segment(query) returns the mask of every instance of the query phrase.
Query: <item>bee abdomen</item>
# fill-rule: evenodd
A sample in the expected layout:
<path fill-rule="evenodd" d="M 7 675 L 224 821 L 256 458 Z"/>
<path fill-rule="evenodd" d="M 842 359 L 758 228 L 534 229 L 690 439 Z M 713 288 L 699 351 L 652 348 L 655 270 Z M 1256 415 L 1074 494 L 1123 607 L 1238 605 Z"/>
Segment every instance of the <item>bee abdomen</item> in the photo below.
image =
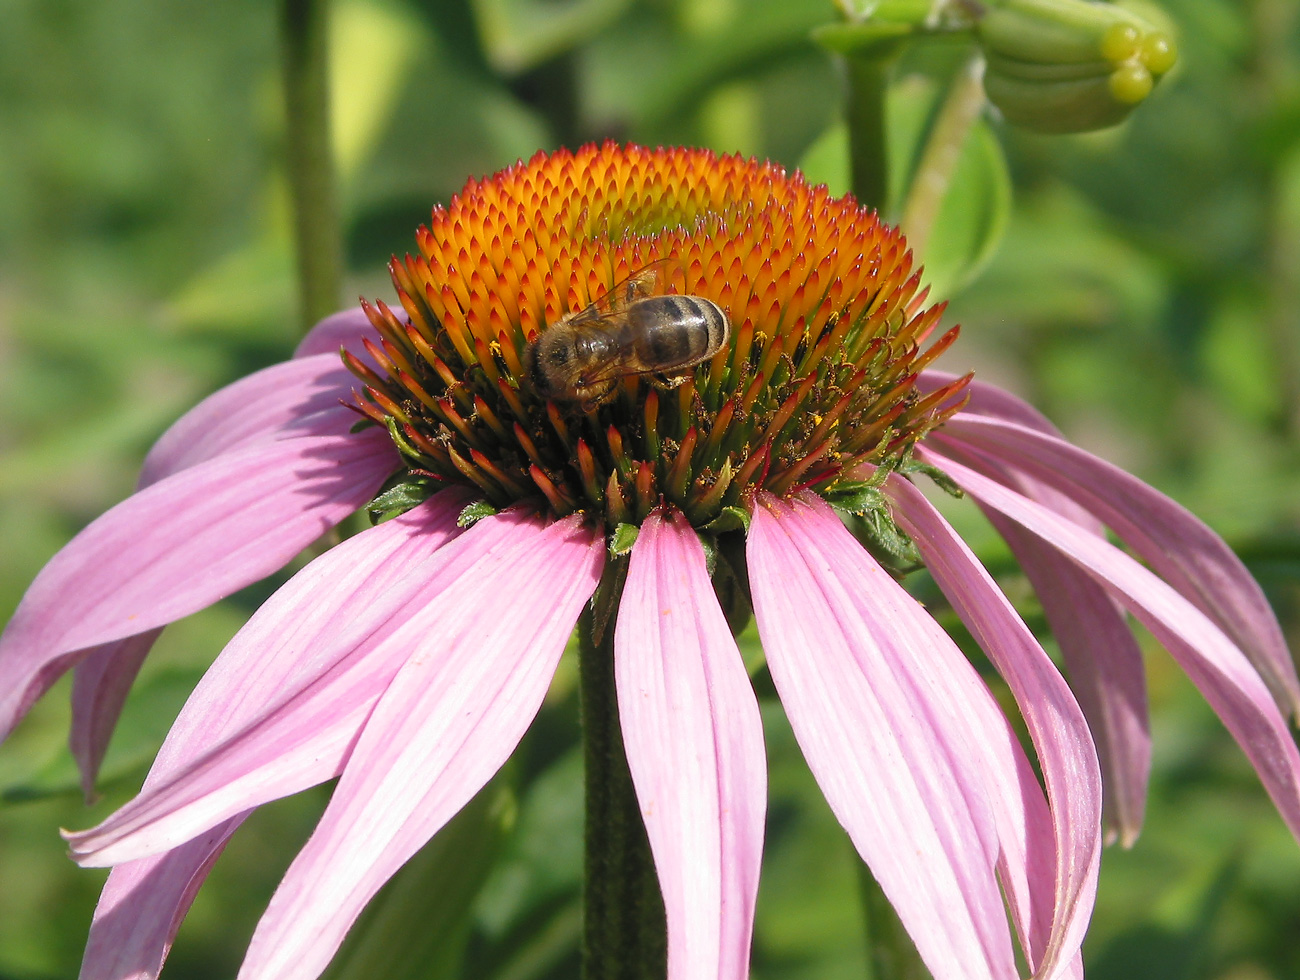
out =
<path fill-rule="evenodd" d="M 642 362 L 664 372 L 692 365 L 714 354 L 728 340 L 729 324 L 724 312 L 714 302 L 701 297 L 686 295 L 665 295 L 637 302 L 629 313 L 635 320 L 636 353 Z"/>

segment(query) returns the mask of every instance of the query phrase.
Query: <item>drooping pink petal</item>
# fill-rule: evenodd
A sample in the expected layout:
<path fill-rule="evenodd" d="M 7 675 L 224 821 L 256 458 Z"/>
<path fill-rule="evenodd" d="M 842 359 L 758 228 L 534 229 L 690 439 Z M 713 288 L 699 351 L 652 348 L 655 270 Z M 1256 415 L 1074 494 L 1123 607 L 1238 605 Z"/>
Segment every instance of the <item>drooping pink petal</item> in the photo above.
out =
<path fill-rule="evenodd" d="M 341 346 L 345 347 L 353 354 L 368 360 L 361 339 L 366 336 L 377 344 L 379 337 L 362 309 L 358 306 L 330 315 L 313 326 L 300 342 L 294 353 L 293 358 L 303 358 L 321 354 L 332 354 L 337 360 Z"/>
<path fill-rule="evenodd" d="M 311 980 L 323 970 L 364 905 L 383 883 L 486 783 L 510 754 L 539 708 L 563 648 L 582 607 L 595 589 L 603 562 L 603 535 L 583 527 L 576 516 L 545 527 L 521 524 L 492 556 L 497 566 L 463 578 L 440 596 L 438 603 L 408 620 L 389 641 L 407 647 L 411 657 L 376 704 L 316 831 L 290 867 L 257 928 L 240 975 L 247 980 Z"/>
<path fill-rule="evenodd" d="M 233 832 L 248 813 L 225 822 L 172 851 L 117 867 L 110 873 L 94 915 L 78 980 L 157 980 L 174 937 L 197 892 Z"/>
<path fill-rule="evenodd" d="M 1103 825 L 1107 842 L 1118 839 L 1124 847 L 1133 845 L 1142 826 L 1151 760 L 1151 741 L 1142 653 L 1119 605 L 1092 577 L 1043 541 L 995 511 L 980 505 L 986 516 L 1009 545 L 1038 596 L 1063 655 L 1074 692 L 1088 720 L 1101 765 L 1103 781 Z M 1071 501 L 1040 482 L 995 465 L 986 458 L 947 446 L 947 455 L 1041 503 L 1065 519 L 1081 525 L 1082 530 L 1096 533 L 1098 522 Z"/>
<path fill-rule="evenodd" d="M 347 671 L 374 646 L 347 648 L 369 629 L 393 631 L 385 621 L 393 611 L 395 590 L 408 595 L 425 580 L 433 559 L 414 561 L 458 534 L 455 518 L 468 496 L 456 489 L 442 492 L 417 509 L 346 541 L 314 561 L 267 601 L 226 649 L 191 696 L 158 755 L 140 796 L 99 828 L 106 832 L 133 811 L 138 819 L 145 803 L 180 794 L 188 779 L 210 775 L 209 757 L 241 742 L 230 734 L 256 730 L 263 715 L 287 714 L 330 685 L 364 687 L 370 679 Z M 245 809 L 211 828 L 211 819 L 194 821 L 189 829 L 198 834 L 171 850 L 139 858 L 111 872 L 92 927 L 82 980 L 154 980 L 197 888 L 231 833 L 251 810 Z M 337 774 L 343 765 L 340 751 L 352 742 L 360 720 L 347 718 L 347 690 L 334 692 L 343 709 L 305 734 L 308 758 L 262 760 L 279 769 L 284 782 L 262 779 L 262 795 L 245 797 L 249 807 Z M 174 824 L 201 813 L 202 799 L 174 819 L 171 834 L 175 839 L 190 836 Z M 375 658 L 361 662 L 390 679 L 397 668 Z M 362 691 L 359 698 L 372 706 L 378 695 Z M 242 772 L 246 791 L 254 773 Z M 216 742 L 222 745 L 216 752 L 204 752 Z M 402 651 L 387 659 L 401 663 Z"/>
<path fill-rule="evenodd" d="M 1185 508 L 1119 468 L 1061 440 L 1026 427 L 995 419 L 964 416 L 952 418 L 936 437 L 983 453 L 1055 488 L 1104 521 L 1160 575 L 1214 621 L 1252 661 L 1283 710 L 1294 717 L 1300 710 L 1300 682 L 1279 626 L 1263 592 L 1227 544 Z"/>
<path fill-rule="evenodd" d="M 75 667 L 72 694 L 72 721 L 69 738 L 69 746 L 80 772 L 83 795 L 88 802 L 93 801 L 95 779 L 130 688 L 145 658 L 162 631 L 161 627 L 87 650 Z"/>
<path fill-rule="evenodd" d="M 213 393 L 175 422 L 154 444 L 143 464 L 139 480 L 140 488 L 225 452 L 264 441 L 347 431 L 360 417 L 339 404 L 340 398 L 348 398 L 355 379 L 334 353 L 279 363 L 247 376 Z M 333 424 L 328 428 L 321 426 L 326 419 Z"/>
<path fill-rule="evenodd" d="M 1102 768 L 1104 796 L 1103 822 L 1108 840 L 1118 839 L 1126 848 L 1136 840 L 1144 818 L 1147 782 L 1151 764 L 1151 744 L 1143 663 L 1139 646 L 1115 601 L 1083 571 L 1004 518 L 984 511 L 1008 543 L 1042 603 L 1045 616 L 1062 651 L 1076 695 L 1092 730 Z M 1104 527 L 1095 516 L 1058 490 L 1021 472 L 1011 473 L 986 461 L 961 456 L 962 461 L 1094 533 L 1104 535 Z M 993 417 L 1058 437 L 1060 433 L 1037 409 L 1001 388 L 974 380 L 968 386 L 969 401 L 962 413 Z M 928 392 L 957 378 L 943 371 L 925 371 L 917 387 Z"/>
<path fill-rule="evenodd" d="M 309 436 L 253 446 L 189 468 L 139 492 L 92 522 L 48 563 L 30 587 L 0 639 L 0 735 L 6 734 L 40 694 L 87 649 L 147 631 L 196 611 L 276 570 L 322 533 L 369 499 L 399 462 L 387 434 L 377 430 L 355 434 Z"/>
<path fill-rule="evenodd" d="M 340 433 L 349 430 L 358 417 L 337 403 L 350 389 L 352 378 L 334 354 L 276 365 L 237 381 L 210 396 L 172 425 L 157 441 L 144 462 L 138 482 L 139 489 L 226 452 L 265 441 L 293 437 L 305 425 L 311 425 L 318 435 L 329 431 L 320 422 L 333 418 Z M 160 630 L 152 631 L 102 645 L 84 654 L 75 654 L 73 701 L 70 745 L 81 774 L 83 792 L 88 800 L 93 797 L 94 781 L 131 684 Z M 322 410 L 331 414 L 312 418 Z"/>
<path fill-rule="evenodd" d="M 668 917 L 668 980 L 744 980 L 747 975 L 763 838 L 766 792 L 766 766 L 758 705 L 737 646 L 715 596 L 705 564 L 705 554 L 691 526 L 678 511 L 656 512 L 644 523 L 632 551 L 615 633 L 615 664 L 619 714 L 629 766 L 654 857 Z"/>
<path fill-rule="evenodd" d="M 970 709 L 970 692 L 983 686 L 955 645 L 914 600 L 856 543 L 826 504 L 809 493 L 787 503 L 760 496 L 747 539 L 748 567 L 758 626 L 773 677 L 797 739 L 826 798 L 897 911 L 935 980 L 1008 980 L 1016 975 L 1010 936 L 995 875 L 999 844 L 987 769 L 999 763 L 982 746 L 1006 739 L 1006 725 L 990 727 L 988 713 Z M 996 781 L 1015 782 L 1019 773 L 1000 774 Z"/>
<path fill-rule="evenodd" d="M 141 793 L 93 829 L 67 835 L 74 858 L 87 867 L 118 864 L 175 847 L 233 814 L 336 776 L 366 717 L 405 660 L 408 651 L 384 642 L 404 620 L 437 601 L 439 593 L 483 564 L 488 554 L 507 540 L 515 525 L 508 519 L 487 518 L 460 541 L 456 519 L 470 495 L 452 488 L 397 518 L 353 536 L 311 562 L 263 604 L 225 648 L 190 697 L 164 743 Z"/>
<path fill-rule="evenodd" d="M 895 475 L 884 486 L 903 531 L 913 538 L 933 578 L 1008 685 L 1023 715 L 1041 765 L 1055 828 L 1056 873 L 1054 890 L 1041 895 L 1032 922 L 1045 932 L 1029 929 L 1031 965 L 1037 977 L 1054 977 L 1079 952 L 1095 900 L 1101 849 L 1101 787 L 1099 766 L 1087 722 L 1067 684 L 1017 613 L 969 548 L 917 488 Z"/>
<path fill-rule="evenodd" d="M 921 449 L 920 455 L 952 476 L 968 493 L 1045 540 L 1091 574 L 1129 609 L 1173 655 L 1243 748 L 1292 832 L 1300 838 L 1300 756 L 1284 718 L 1253 665 L 1209 617 L 1176 590 L 1121 551 L 1038 504 L 959 463 Z"/>

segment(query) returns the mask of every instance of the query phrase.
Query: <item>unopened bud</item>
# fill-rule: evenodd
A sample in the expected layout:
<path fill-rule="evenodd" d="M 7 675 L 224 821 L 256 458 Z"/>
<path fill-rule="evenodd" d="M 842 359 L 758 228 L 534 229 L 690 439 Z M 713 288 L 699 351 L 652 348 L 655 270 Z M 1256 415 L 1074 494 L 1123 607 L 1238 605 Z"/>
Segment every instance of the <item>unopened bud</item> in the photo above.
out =
<path fill-rule="evenodd" d="M 1099 0 L 1000 0 L 979 19 L 975 30 L 986 55 L 985 92 L 1010 123 L 1042 132 L 1061 133 L 1089 131 L 1118 123 L 1149 94 L 1158 78 L 1172 68 L 1178 56 L 1170 34 L 1148 8 Z"/>

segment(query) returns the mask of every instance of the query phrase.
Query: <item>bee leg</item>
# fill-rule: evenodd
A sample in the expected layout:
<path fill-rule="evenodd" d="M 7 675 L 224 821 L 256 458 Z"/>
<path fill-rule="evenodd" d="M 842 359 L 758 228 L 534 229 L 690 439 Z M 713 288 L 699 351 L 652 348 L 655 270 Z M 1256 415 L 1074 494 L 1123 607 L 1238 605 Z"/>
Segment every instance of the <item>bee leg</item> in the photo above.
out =
<path fill-rule="evenodd" d="M 649 376 L 649 380 L 654 387 L 666 390 L 671 390 L 679 387 L 685 383 L 689 378 L 690 374 L 683 374 L 671 376 L 661 373 L 654 373 Z"/>

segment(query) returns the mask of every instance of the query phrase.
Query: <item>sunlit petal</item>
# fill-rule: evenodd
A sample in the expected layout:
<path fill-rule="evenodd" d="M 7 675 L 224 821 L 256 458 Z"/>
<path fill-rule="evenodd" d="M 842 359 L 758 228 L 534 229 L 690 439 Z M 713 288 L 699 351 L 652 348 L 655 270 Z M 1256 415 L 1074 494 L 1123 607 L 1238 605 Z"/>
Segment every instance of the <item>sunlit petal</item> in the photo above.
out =
<path fill-rule="evenodd" d="M 1300 681 L 1275 617 L 1261 589 L 1229 547 L 1203 523 L 1182 506 L 1122 470 L 1062 440 L 1028 428 L 995 419 L 962 416 L 951 420 L 942 438 L 975 449 L 1047 483 L 1104 521 L 1169 583 L 1218 624 L 1233 642 L 1249 657 L 1284 711 L 1293 715 L 1300 710 Z"/>
<path fill-rule="evenodd" d="M 679 513 L 653 514 L 643 525 L 632 552 L 614 636 L 619 715 L 629 765 L 657 867 L 668 919 L 668 980 L 743 980 L 747 975 L 762 846 L 766 793 L 766 766 L 758 704 L 724 614 L 717 603 L 696 533 Z"/>
<path fill-rule="evenodd" d="M 275 571 L 308 544 L 371 497 L 396 464 L 396 456 L 384 433 L 376 432 L 305 437 L 254 446 L 190 468 L 137 493 L 91 523 L 47 564 L 32 584 L 0 639 L 0 733 L 7 733 L 39 695 L 90 648 L 144 632 L 192 613 Z"/>
<path fill-rule="evenodd" d="M 1035 896 L 1040 900 L 1033 919 L 1036 924 L 1050 923 L 1050 937 L 1044 946 L 1031 927 L 1031 961 L 1037 976 L 1052 977 L 1078 953 L 1092 912 L 1100 863 L 1101 785 L 1098 763 L 1086 720 L 1067 684 L 1017 613 L 961 538 L 913 485 L 895 475 L 884 488 L 895 505 L 901 528 L 913 538 L 937 584 L 1008 684 L 1024 718 L 1040 762 L 1053 815 L 1056 861 L 1055 886 L 1051 894 Z"/>
<path fill-rule="evenodd" d="M 460 533 L 455 521 L 468 496 L 454 489 L 393 520 L 350 538 L 313 561 L 272 596 L 237 634 L 203 678 L 173 726 L 140 795 L 92 830 L 67 835 L 75 859 L 88 867 L 117 864 L 173 847 L 238 812 L 337 776 L 365 719 L 407 657 L 406 649 L 386 642 L 407 617 L 432 605 L 449 585 L 468 575 L 510 536 L 514 525 L 507 519 L 484 520 L 465 540 L 441 547 Z"/>
<path fill-rule="evenodd" d="M 573 518 L 548 526 L 519 524 L 509 542 L 492 554 L 496 566 L 461 579 L 433 607 L 407 620 L 389 642 L 408 648 L 410 656 L 372 712 L 317 829 L 285 875 L 255 933 L 240 976 L 248 980 L 311 980 L 323 970 L 357 915 L 380 886 L 483 786 L 511 753 L 540 706 L 568 636 L 598 581 L 604 553 L 604 541 Z"/>
<path fill-rule="evenodd" d="M 896 910 L 936 980 L 1008 980 L 1016 975 L 1009 932 L 994 872 L 1000 849 L 985 769 L 997 762 L 979 747 L 1006 734 L 988 727 L 988 714 L 970 709 L 970 689 L 980 684 L 967 660 L 918 603 L 868 556 L 821 500 L 804 494 L 791 504 L 760 497 L 748 535 L 748 567 L 758 624 L 773 677 L 797 739 L 827 799 Z"/>
<path fill-rule="evenodd" d="M 1300 756 L 1286 723 L 1258 673 L 1242 653 L 1208 617 L 1182 595 L 1120 550 L 1028 499 L 958 463 L 923 451 L 921 455 L 950 474 L 968 493 L 1042 538 L 1096 577 L 1166 646 L 1239 742 L 1293 833 L 1300 837 Z"/>

